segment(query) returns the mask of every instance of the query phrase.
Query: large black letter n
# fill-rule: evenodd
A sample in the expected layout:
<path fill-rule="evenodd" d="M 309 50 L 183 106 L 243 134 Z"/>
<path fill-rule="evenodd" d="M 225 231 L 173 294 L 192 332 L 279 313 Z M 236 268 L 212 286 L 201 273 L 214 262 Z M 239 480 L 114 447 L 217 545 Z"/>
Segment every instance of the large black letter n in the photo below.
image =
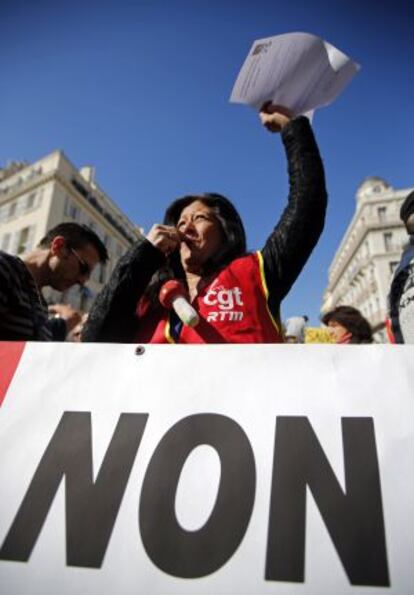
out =
<path fill-rule="evenodd" d="M 277 420 L 266 570 L 266 580 L 304 582 L 306 507 L 306 489 L 308 485 L 351 584 L 356 585 L 389 586 L 389 582 L 380 481 L 373 422 L 371 418 L 342 418 L 342 424 L 346 493 L 341 487 L 311 425 L 306 417 L 278 417 Z"/>
<path fill-rule="evenodd" d="M 91 414 L 87 412 L 65 412 L 40 462 L 20 507 L 0 551 L 0 560 L 27 561 L 37 540 L 61 481 L 65 475 L 66 493 L 66 531 L 67 565 L 99 568 L 102 563 L 135 457 L 139 446 L 148 416 L 144 414 L 121 414 L 95 482 L 93 476 L 91 423 Z"/>

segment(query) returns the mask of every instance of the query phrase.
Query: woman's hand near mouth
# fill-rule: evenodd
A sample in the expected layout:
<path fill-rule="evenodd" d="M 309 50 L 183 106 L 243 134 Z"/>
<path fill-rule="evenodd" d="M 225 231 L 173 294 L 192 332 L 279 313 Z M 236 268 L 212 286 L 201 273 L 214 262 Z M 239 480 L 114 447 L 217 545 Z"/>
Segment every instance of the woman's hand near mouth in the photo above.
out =
<path fill-rule="evenodd" d="M 146 237 L 152 244 L 167 256 L 177 249 L 178 249 L 181 242 L 181 236 L 175 227 L 159 224 L 154 224 Z"/>

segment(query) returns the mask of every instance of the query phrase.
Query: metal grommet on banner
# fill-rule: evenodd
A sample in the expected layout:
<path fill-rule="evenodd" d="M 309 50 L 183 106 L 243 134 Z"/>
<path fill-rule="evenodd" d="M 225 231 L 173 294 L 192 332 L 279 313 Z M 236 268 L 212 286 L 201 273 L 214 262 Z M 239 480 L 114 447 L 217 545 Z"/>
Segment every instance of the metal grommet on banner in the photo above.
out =
<path fill-rule="evenodd" d="M 145 347 L 141 345 L 138 345 L 135 350 L 135 355 L 139 356 L 144 354 L 145 352 Z"/>

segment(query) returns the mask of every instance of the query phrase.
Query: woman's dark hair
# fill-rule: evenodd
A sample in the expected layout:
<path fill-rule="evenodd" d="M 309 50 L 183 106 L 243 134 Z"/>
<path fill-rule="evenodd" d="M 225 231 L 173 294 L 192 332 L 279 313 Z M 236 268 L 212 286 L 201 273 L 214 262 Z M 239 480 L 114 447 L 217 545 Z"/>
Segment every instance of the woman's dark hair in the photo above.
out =
<path fill-rule="evenodd" d="M 203 273 L 208 274 L 220 269 L 239 257 L 246 253 L 246 236 L 242 221 L 237 211 L 231 202 L 225 197 L 216 193 L 207 193 L 198 195 L 188 195 L 174 201 L 166 210 L 163 223 L 167 225 L 176 226 L 183 210 L 192 203 L 198 200 L 213 210 L 215 216 L 221 226 L 223 234 L 223 242 L 221 248 L 205 263 Z M 181 263 L 179 251 L 175 251 L 169 258 L 168 264 L 155 274 L 147 290 L 146 294 L 153 303 L 158 302 L 158 292 L 162 284 L 167 280 L 174 278 L 183 280 L 185 276 Z"/>
<path fill-rule="evenodd" d="M 327 313 L 322 317 L 322 321 L 326 326 L 331 321 L 337 322 L 347 329 L 347 331 L 351 333 L 352 337 L 350 343 L 356 344 L 373 342 L 372 331 L 370 324 L 362 315 L 359 310 L 351 306 L 347 306 L 339 306 Z"/>

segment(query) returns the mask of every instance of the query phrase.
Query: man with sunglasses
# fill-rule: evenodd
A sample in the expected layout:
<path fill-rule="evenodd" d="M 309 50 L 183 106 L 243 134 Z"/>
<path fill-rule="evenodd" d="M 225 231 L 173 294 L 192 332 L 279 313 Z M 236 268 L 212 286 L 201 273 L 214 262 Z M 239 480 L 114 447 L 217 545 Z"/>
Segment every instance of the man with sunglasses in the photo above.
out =
<path fill-rule="evenodd" d="M 97 262 L 105 263 L 108 257 L 106 248 L 100 239 L 89 227 L 75 223 L 61 223 L 49 231 L 34 250 L 19 258 L 0 251 L 0 341 L 46 341 L 56 339 L 55 330 L 49 320 L 47 305 L 41 292 L 43 287 L 49 286 L 58 291 L 64 291 L 76 284 L 83 285 L 89 278 Z"/>

